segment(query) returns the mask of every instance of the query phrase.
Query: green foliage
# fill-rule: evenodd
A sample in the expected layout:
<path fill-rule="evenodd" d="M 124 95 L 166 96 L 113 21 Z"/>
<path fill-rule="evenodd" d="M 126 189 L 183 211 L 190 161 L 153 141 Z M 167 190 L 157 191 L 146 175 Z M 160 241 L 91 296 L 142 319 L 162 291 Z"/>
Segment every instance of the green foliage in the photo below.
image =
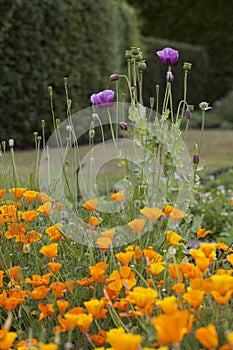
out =
<path fill-rule="evenodd" d="M 188 91 L 189 99 L 187 103 L 198 106 L 198 103 L 202 101 L 205 94 L 204 85 L 207 77 L 208 65 L 208 59 L 207 54 L 204 48 L 176 42 L 171 42 L 166 40 L 158 39 L 151 37 L 142 37 L 144 57 L 147 61 L 148 67 L 144 74 L 144 96 L 146 105 L 148 105 L 150 96 L 155 96 L 155 85 L 160 84 L 160 104 L 162 101 L 166 83 L 166 67 L 162 65 L 160 59 L 156 56 L 156 51 L 168 46 L 178 50 L 179 52 L 179 62 L 177 66 L 173 67 L 173 71 L 175 76 L 175 80 L 172 84 L 173 97 L 175 106 L 178 106 L 179 101 L 183 99 L 183 79 L 184 75 L 183 66 L 184 61 L 192 63 L 192 68 L 188 75 Z"/>
<path fill-rule="evenodd" d="M 220 105 L 214 110 L 214 114 L 219 117 L 221 117 L 222 125 L 222 127 L 228 128 L 229 127 L 233 128 L 233 114 L 232 110 L 233 100 L 233 90 L 231 90 L 226 96 L 225 98 L 220 101 Z"/>
<path fill-rule="evenodd" d="M 194 216 L 200 215 L 202 218 L 202 227 L 210 229 L 212 233 L 210 237 L 206 237 L 207 239 L 211 238 L 212 239 L 224 241 L 229 244 L 233 243 L 232 242 L 232 238 L 233 230 L 232 226 L 233 218 L 233 207 L 231 202 L 233 197 L 233 186 L 232 182 L 233 170 L 231 170 L 224 172 L 217 178 L 211 177 L 208 181 L 208 177 L 205 178 L 206 183 L 200 188 L 201 192 L 201 197 L 199 202 L 194 206 L 193 210 Z M 219 172 L 221 173 L 221 169 Z"/>
<path fill-rule="evenodd" d="M 0 139 L 16 138 L 16 145 L 25 148 L 31 145 L 33 138 L 33 131 L 41 131 L 41 119 L 45 119 L 47 133 L 50 134 L 51 128 L 51 118 L 49 97 L 47 89 L 48 85 L 53 86 L 55 106 L 55 117 L 63 120 L 66 115 L 66 103 L 63 78 L 68 76 L 68 83 L 72 101 L 72 111 L 75 112 L 79 109 L 90 105 L 89 98 L 91 94 L 107 87 L 108 83 L 108 76 L 115 70 L 120 70 L 122 62 L 117 53 L 138 41 L 139 36 L 134 11 L 130 6 L 123 1 L 109 0 L 94 1 L 58 0 L 51 1 L 45 0 L 23 1 L 11 0 L 0 0 L 1 15 L 0 23 L 0 72 L 1 78 L 0 95 L 1 105 L 0 110 L 1 120 Z"/>
<path fill-rule="evenodd" d="M 128 0 L 137 10 L 143 19 L 142 34 L 146 36 L 150 36 L 189 43 L 196 45 L 202 45 L 206 48 L 210 58 L 208 80 L 206 86 L 206 92 L 203 98 L 211 102 L 224 96 L 232 87 L 233 66 L 232 65 L 232 15 L 233 5 L 231 1 L 227 0 L 218 1 L 212 0 L 195 1 L 191 0 L 162 0 L 158 1 L 150 0 L 146 1 L 134 0 Z"/>

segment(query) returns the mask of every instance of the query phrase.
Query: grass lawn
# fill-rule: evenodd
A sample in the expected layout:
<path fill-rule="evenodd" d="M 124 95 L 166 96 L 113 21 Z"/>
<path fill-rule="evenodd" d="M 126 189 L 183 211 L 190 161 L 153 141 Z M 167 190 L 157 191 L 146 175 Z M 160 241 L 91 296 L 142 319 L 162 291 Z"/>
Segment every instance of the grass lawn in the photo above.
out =
<path fill-rule="evenodd" d="M 203 144 L 200 157 L 201 162 L 205 167 L 205 173 L 208 173 L 218 169 L 227 168 L 233 166 L 233 130 L 206 130 L 204 136 L 203 140 Z M 35 158 L 36 158 L 34 150 L 20 151 L 15 150 L 15 161 L 20 181 L 22 181 L 22 185 L 28 185 L 29 175 L 33 170 L 35 166 Z M 189 130 L 186 138 L 189 151 L 190 151 L 191 156 L 194 152 L 194 144 L 199 142 L 200 134 L 200 130 Z M 5 172 L 8 174 L 12 172 L 12 168 L 11 159 L 8 151 L 7 158 L 7 165 L 10 170 Z M 88 146 L 81 146 L 81 156 L 85 154 L 88 150 Z M 1 173 L 3 179 L 6 166 L 4 163 L 1 167 Z"/>

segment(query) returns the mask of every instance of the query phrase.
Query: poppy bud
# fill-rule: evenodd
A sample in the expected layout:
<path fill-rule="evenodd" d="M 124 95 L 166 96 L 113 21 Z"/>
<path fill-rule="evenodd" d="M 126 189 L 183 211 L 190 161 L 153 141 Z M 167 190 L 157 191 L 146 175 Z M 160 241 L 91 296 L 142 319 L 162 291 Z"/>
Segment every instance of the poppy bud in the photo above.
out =
<path fill-rule="evenodd" d="M 125 131 L 128 130 L 128 124 L 124 122 L 121 122 L 119 123 L 120 129 Z"/>
<path fill-rule="evenodd" d="M 166 78 L 167 82 L 172 83 L 174 80 L 174 74 L 170 71 L 169 70 L 166 74 Z"/>
<path fill-rule="evenodd" d="M 200 159 L 198 154 L 194 154 L 193 157 L 193 162 L 194 164 L 198 164 L 199 163 L 199 159 Z"/>
<path fill-rule="evenodd" d="M 183 68 L 186 72 L 187 71 L 191 70 L 192 64 L 187 62 L 185 62 L 183 66 Z"/>
<path fill-rule="evenodd" d="M 14 139 L 9 139 L 9 147 L 12 148 L 14 147 Z"/>
<path fill-rule="evenodd" d="M 185 112 L 185 115 L 188 120 L 191 119 L 191 112 L 188 108 Z"/>
<path fill-rule="evenodd" d="M 113 74 L 111 74 L 109 80 L 110 78 L 111 83 L 113 81 L 115 81 L 119 80 L 120 76 L 119 74 L 115 73 Z"/>

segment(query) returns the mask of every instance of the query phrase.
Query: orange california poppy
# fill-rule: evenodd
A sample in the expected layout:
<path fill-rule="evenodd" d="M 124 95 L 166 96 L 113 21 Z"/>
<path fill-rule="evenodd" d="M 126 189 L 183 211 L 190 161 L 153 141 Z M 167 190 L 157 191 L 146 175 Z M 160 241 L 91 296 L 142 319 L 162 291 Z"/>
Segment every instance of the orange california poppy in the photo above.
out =
<path fill-rule="evenodd" d="M 91 211 L 91 212 L 95 210 L 98 203 L 98 200 L 96 199 L 90 199 L 92 200 L 87 200 L 86 202 L 82 204 L 83 207 L 89 211 Z"/>
<path fill-rule="evenodd" d="M 44 319 L 52 314 L 53 314 L 54 310 L 53 305 L 51 304 L 40 304 L 39 303 L 38 308 L 41 312 L 41 313 L 39 317 L 39 322 L 43 321 Z"/>
<path fill-rule="evenodd" d="M 233 254 L 229 254 L 226 258 L 230 263 L 233 267 Z"/>
<path fill-rule="evenodd" d="M 122 264 L 127 265 L 128 265 L 131 260 L 135 254 L 135 252 L 133 251 L 129 251 L 125 252 L 120 252 L 116 254 L 115 255 L 115 256 Z"/>
<path fill-rule="evenodd" d="M 169 244 L 169 245 L 174 246 L 184 246 L 184 243 L 179 242 L 182 237 L 182 236 L 178 234 L 174 231 L 166 231 L 165 233 L 166 239 Z"/>
<path fill-rule="evenodd" d="M 0 330 L 0 349 L 6 350 L 11 349 L 16 338 L 18 336 L 16 332 L 8 332 L 8 330 L 3 328 L 3 329 Z"/>
<path fill-rule="evenodd" d="M 52 211 L 52 203 L 50 202 L 45 202 L 45 203 L 37 208 L 37 211 L 42 214 L 48 216 L 50 216 Z"/>
<path fill-rule="evenodd" d="M 119 271 L 115 270 L 113 271 L 107 280 L 107 282 L 110 282 L 108 286 L 108 288 L 117 292 L 120 292 L 121 288 L 124 286 L 127 292 L 129 290 L 136 285 L 136 280 L 133 272 L 131 268 L 127 266 L 120 266 Z"/>
<path fill-rule="evenodd" d="M 87 226 L 91 226 L 95 227 L 99 225 L 103 220 L 103 219 L 92 216 L 91 216 L 89 220 L 88 221 Z"/>
<path fill-rule="evenodd" d="M 201 343 L 203 345 L 208 349 L 216 349 L 218 345 L 218 336 L 214 325 L 213 324 L 209 324 L 205 327 L 202 327 L 197 329 L 195 332 L 195 336 Z"/>
<path fill-rule="evenodd" d="M 89 270 L 91 275 L 93 279 L 93 281 L 100 283 L 104 283 L 105 279 L 105 272 L 108 266 L 109 265 L 103 262 L 100 262 L 93 266 L 89 266 Z"/>
<path fill-rule="evenodd" d="M 114 328 L 107 332 L 107 342 L 109 342 L 112 348 L 116 350 L 129 350 L 127 349 L 134 350 L 138 350 L 140 347 L 142 340 L 142 336 L 137 334 L 130 334 L 125 332 L 123 328 Z"/>
<path fill-rule="evenodd" d="M 120 191 L 118 192 L 114 193 L 111 195 L 111 199 L 119 203 L 121 203 L 125 201 L 126 197 L 126 193 L 122 191 Z"/>
<path fill-rule="evenodd" d="M 177 302 L 175 296 L 168 296 L 170 297 L 165 297 L 164 299 L 156 301 L 156 305 L 162 310 L 164 314 L 171 314 L 177 311 L 178 310 L 177 306 Z"/>
<path fill-rule="evenodd" d="M 143 231 L 145 224 L 145 220 L 143 219 L 136 219 L 128 223 L 128 226 L 135 232 L 139 234 L 140 233 Z"/>
<path fill-rule="evenodd" d="M 61 232 L 62 228 L 62 224 L 61 223 L 57 223 L 57 224 L 51 226 L 47 228 L 46 228 L 45 232 L 50 236 L 50 240 L 59 240 L 63 238 L 63 236 Z"/>
<path fill-rule="evenodd" d="M 153 318 L 150 320 L 155 327 L 158 341 L 162 345 L 176 344 L 181 342 L 184 336 L 190 332 L 193 320 L 193 315 L 189 315 L 188 310 L 181 311 L 177 311 L 171 314 L 163 314 Z"/>
<path fill-rule="evenodd" d="M 111 230 L 106 230 L 102 232 L 101 231 L 101 235 L 104 237 L 107 237 L 113 239 L 115 232 L 115 230 L 113 229 L 109 229 Z"/>
<path fill-rule="evenodd" d="M 38 199 L 41 203 L 52 202 L 54 201 L 54 198 L 50 196 L 43 192 L 39 192 L 41 193 L 38 193 Z"/>
<path fill-rule="evenodd" d="M 54 243 L 47 246 L 43 246 L 40 250 L 40 253 L 47 257 L 48 258 L 52 259 L 57 256 L 58 250 L 58 243 Z"/>
<path fill-rule="evenodd" d="M 97 239 L 96 242 L 96 243 L 103 252 L 107 251 L 107 250 L 110 246 L 112 242 L 112 239 L 108 237 L 101 237 Z"/>
<path fill-rule="evenodd" d="M 29 210 L 31 211 L 26 211 L 22 212 L 21 217 L 24 220 L 28 222 L 31 222 L 40 214 L 34 210 Z"/>
<path fill-rule="evenodd" d="M 57 262 L 48 262 L 48 264 L 47 264 L 49 268 L 54 274 L 58 271 L 59 271 L 62 265 L 61 263 Z"/>
<path fill-rule="evenodd" d="M 93 320 L 93 318 L 92 314 L 88 314 L 88 315 L 83 313 L 83 314 L 76 315 L 77 317 L 77 325 L 79 329 L 83 332 L 87 332 L 88 331 L 91 324 Z"/>
<path fill-rule="evenodd" d="M 166 214 L 161 210 L 161 209 L 153 207 L 154 208 L 149 208 L 147 207 L 140 210 L 140 211 L 143 215 L 147 217 L 148 220 L 152 222 L 158 219 L 161 216 Z"/>
<path fill-rule="evenodd" d="M 205 230 L 207 229 L 202 228 L 199 226 L 197 231 L 197 235 L 199 238 L 203 238 L 207 235 L 211 233 L 211 231 L 209 230 Z"/>
<path fill-rule="evenodd" d="M 183 295 L 183 299 L 190 305 L 195 308 L 197 308 L 201 307 L 201 303 L 202 304 L 205 292 L 201 290 L 193 289 L 195 290 L 189 289 L 188 289 L 187 293 L 184 293 Z"/>
<path fill-rule="evenodd" d="M 62 298 L 64 296 L 64 292 L 66 289 L 66 287 L 64 283 L 59 281 L 57 281 L 52 283 L 51 282 L 50 287 L 53 291 L 54 296 L 57 298 Z"/>
<path fill-rule="evenodd" d="M 45 286 L 39 286 L 41 287 L 36 287 L 32 290 L 34 291 L 27 291 L 27 294 L 31 296 L 32 299 L 37 300 L 41 300 L 45 298 L 50 289 Z"/>
<path fill-rule="evenodd" d="M 57 300 L 57 302 L 56 302 L 60 313 L 64 313 L 66 311 L 70 304 L 67 300 Z"/>
<path fill-rule="evenodd" d="M 23 193 L 23 197 L 25 197 L 27 199 L 28 203 L 29 204 L 30 204 L 37 198 L 38 194 L 38 192 L 36 191 L 28 190 Z"/>
<path fill-rule="evenodd" d="M 32 279 L 28 278 L 25 278 L 25 282 L 28 284 L 32 285 L 33 287 L 46 286 L 49 284 L 51 275 L 53 274 L 49 273 L 42 276 L 36 275 L 32 275 Z"/>
<path fill-rule="evenodd" d="M 140 287 L 136 287 L 133 289 L 134 290 L 129 292 L 129 295 L 128 299 L 131 303 L 136 305 L 136 310 L 141 312 L 144 315 L 150 315 L 153 310 L 154 305 L 155 303 L 155 299 L 158 295 L 157 291 L 151 288 Z"/>
<path fill-rule="evenodd" d="M 98 346 L 98 347 L 106 344 L 106 340 L 107 332 L 102 330 L 100 331 L 96 334 L 92 335 L 91 338 L 92 342 L 96 345 L 94 346 Z"/>
<path fill-rule="evenodd" d="M 23 195 L 24 192 L 26 192 L 27 188 L 12 188 L 8 190 L 10 191 L 9 192 L 17 199 L 21 199 Z"/>
<path fill-rule="evenodd" d="M 0 199 L 1 201 L 3 197 L 6 191 L 7 190 L 3 189 L 1 190 L 0 191 Z"/>
<path fill-rule="evenodd" d="M 92 299 L 86 302 L 84 302 L 84 304 L 88 312 L 88 313 L 92 315 L 94 319 L 105 318 L 107 317 L 106 314 L 108 311 L 105 307 L 106 303 L 101 299 L 102 300 L 99 300 L 95 298 Z"/>

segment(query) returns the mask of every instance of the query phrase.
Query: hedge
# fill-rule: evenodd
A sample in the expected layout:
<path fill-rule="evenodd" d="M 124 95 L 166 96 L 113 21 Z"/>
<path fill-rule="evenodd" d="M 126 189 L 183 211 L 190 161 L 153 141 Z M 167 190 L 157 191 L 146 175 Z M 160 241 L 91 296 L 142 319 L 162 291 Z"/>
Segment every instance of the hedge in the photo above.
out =
<path fill-rule="evenodd" d="M 210 58 L 208 80 L 206 86 L 206 99 L 212 103 L 216 100 L 225 96 L 229 90 L 233 90 L 233 76 L 232 53 L 233 36 L 232 35 L 233 19 L 232 15 L 233 9 L 233 2 L 228 0 L 223 0 L 219 1 L 213 0 L 204 0 L 200 1 L 186 0 L 149 0 L 145 1 L 137 0 L 128 0 L 129 3 L 136 8 L 141 17 L 143 23 L 142 28 L 142 35 L 149 36 L 172 40 L 173 41 L 185 42 L 194 45 L 201 45 L 205 47 Z"/>
<path fill-rule="evenodd" d="M 122 65 L 121 55 L 124 50 L 139 40 L 139 33 L 135 16 L 135 12 L 125 1 L 109 0 L 32 0 L 0 0 L 1 15 L 0 24 L 0 74 L 1 78 L 0 93 L 0 113 L 1 117 L 0 134 L 0 139 L 16 138 L 16 145 L 25 148 L 31 146 L 33 141 L 33 131 L 41 131 L 41 120 L 45 119 L 48 135 L 51 130 L 51 121 L 48 85 L 53 86 L 56 118 L 64 119 L 66 114 L 65 96 L 63 78 L 67 77 L 73 112 L 90 105 L 89 97 L 92 93 L 108 87 L 108 76 L 115 70 L 120 70 Z"/>
<path fill-rule="evenodd" d="M 149 107 L 149 97 L 155 97 L 155 87 L 157 83 L 160 87 L 160 105 L 162 100 L 166 82 L 166 66 L 162 65 L 160 60 L 156 54 L 156 50 L 160 50 L 166 47 L 171 47 L 179 51 L 179 60 L 178 65 L 172 68 L 175 78 L 172 84 L 172 89 L 175 107 L 177 106 L 179 101 L 183 99 L 183 80 L 184 74 L 183 67 L 183 63 L 188 62 L 192 63 L 192 68 L 188 75 L 188 103 L 198 107 L 198 103 L 206 99 L 205 85 L 208 72 L 208 56 L 205 49 L 199 46 L 194 46 L 183 43 L 164 40 L 151 37 L 143 37 L 142 42 L 144 54 L 144 58 L 146 59 L 148 67 L 144 74 L 144 103 Z"/>

